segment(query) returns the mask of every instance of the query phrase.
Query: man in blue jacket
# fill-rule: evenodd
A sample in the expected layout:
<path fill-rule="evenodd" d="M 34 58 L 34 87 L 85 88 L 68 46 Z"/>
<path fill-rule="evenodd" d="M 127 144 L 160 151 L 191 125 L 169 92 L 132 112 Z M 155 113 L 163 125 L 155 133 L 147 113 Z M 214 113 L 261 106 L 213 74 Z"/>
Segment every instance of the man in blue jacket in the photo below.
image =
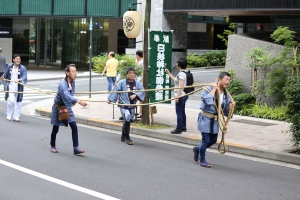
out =
<path fill-rule="evenodd" d="M 111 102 L 115 103 L 119 99 L 120 106 L 120 111 L 123 118 L 123 125 L 122 130 L 121 141 L 124 142 L 129 145 L 133 145 L 134 143 L 130 138 L 129 133 L 130 135 L 130 126 L 132 121 L 133 121 L 135 114 L 135 106 L 128 105 L 130 104 L 135 105 L 137 101 L 143 102 L 145 97 L 145 92 L 140 92 L 137 90 L 144 90 L 144 87 L 143 87 L 141 82 L 135 80 L 135 69 L 131 68 L 126 69 L 126 74 L 127 78 L 120 81 L 119 81 L 113 89 L 113 91 L 130 91 L 135 90 L 135 92 L 121 93 L 111 93 L 108 97 L 107 103 L 111 104 Z"/>
<path fill-rule="evenodd" d="M 209 168 L 213 165 L 207 163 L 205 157 L 206 149 L 210 147 L 217 142 L 219 128 L 217 112 L 215 105 L 221 105 L 223 112 L 226 117 L 228 116 L 228 111 L 230 106 L 235 106 L 236 102 L 231 100 L 229 95 L 226 90 L 230 83 L 230 79 L 231 77 L 229 73 L 225 72 L 221 72 L 218 78 L 218 82 L 206 87 L 201 94 L 201 98 L 200 107 L 201 111 L 198 116 L 198 129 L 201 133 L 202 137 L 202 140 L 199 146 L 193 148 L 194 156 L 194 161 L 197 162 L 199 157 L 199 162 L 201 166 Z M 216 93 L 217 89 L 220 95 L 217 100 Z"/>

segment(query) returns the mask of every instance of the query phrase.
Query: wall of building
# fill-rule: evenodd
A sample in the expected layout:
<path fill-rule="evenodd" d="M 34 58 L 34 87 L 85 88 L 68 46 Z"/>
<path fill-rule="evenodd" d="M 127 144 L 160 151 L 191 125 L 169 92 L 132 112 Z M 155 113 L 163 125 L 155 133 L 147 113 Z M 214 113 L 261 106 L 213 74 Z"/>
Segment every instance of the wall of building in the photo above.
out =
<path fill-rule="evenodd" d="M 12 62 L 12 38 L 0 38 L 0 48 L 2 48 L 2 55 L 5 56 L 6 60 L 6 64 L 8 64 Z"/>
<path fill-rule="evenodd" d="M 108 51 L 113 51 L 117 53 L 118 39 L 118 31 L 119 29 L 123 29 L 123 21 L 120 19 L 116 20 L 109 20 L 109 26 L 108 43 Z"/>

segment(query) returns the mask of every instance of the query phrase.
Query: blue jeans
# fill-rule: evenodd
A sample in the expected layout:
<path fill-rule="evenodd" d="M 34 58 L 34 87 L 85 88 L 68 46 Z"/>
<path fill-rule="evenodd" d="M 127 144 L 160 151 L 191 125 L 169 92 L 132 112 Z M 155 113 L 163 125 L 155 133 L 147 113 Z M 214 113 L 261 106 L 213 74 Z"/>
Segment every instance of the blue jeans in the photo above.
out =
<path fill-rule="evenodd" d="M 186 120 L 185 105 L 188 98 L 188 96 L 184 96 L 186 97 L 179 98 L 179 100 L 177 104 L 175 101 L 176 107 L 177 123 L 177 125 L 176 129 L 182 130 L 183 127 L 186 127 Z"/>
<path fill-rule="evenodd" d="M 73 143 L 73 147 L 78 147 L 79 143 L 78 145 L 78 132 L 77 125 L 75 121 L 71 122 L 69 124 L 72 130 L 72 137 Z M 52 129 L 50 145 L 55 147 L 56 145 L 56 136 L 59 130 L 59 126 L 57 126 L 53 125 L 53 129 Z"/>
<path fill-rule="evenodd" d="M 202 140 L 198 148 L 199 148 L 199 158 L 200 162 L 204 162 L 205 161 L 205 157 L 206 149 L 210 147 L 217 142 L 218 134 L 219 133 L 214 134 L 206 133 L 202 133 L 201 131 L 202 139 Z"/>
<path fill-rule="evenodd" d="M 112 89 L 112 88 L 116 81 L 116 77 L 107 77 L 108 87 L 108 91 L 109 93 Z"/>

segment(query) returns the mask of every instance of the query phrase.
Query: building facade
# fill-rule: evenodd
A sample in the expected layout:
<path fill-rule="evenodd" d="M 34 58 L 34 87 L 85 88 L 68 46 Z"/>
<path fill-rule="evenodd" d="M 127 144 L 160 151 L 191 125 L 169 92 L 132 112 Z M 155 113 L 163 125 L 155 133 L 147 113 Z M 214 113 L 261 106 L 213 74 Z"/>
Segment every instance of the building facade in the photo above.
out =
<path fill-rule="evenodd" d="M 122 18 L 124 13 L 128 10 L 130 4 L 136 3 L 136 0 L 71 0 L 9 0 L 0 0 L 0 45 L 3 49 L 3 53 L 7 58 L 11 58 L 13 54 L 20 54 L 22 58 L 22 63 L 26 65 L 29 64 L 39 66 L 43 66 L 63 68 L 67 64 L 72 63 L 76 64 L 79 68 L 88 69 L 88 62 L 90 47 L 90 35 L 92 31 L 92 55 L 94 56 L 113 51 L 120 53 L 125 53 L 125 48 L 135 48 L 135 42 L 126 38 L 123 32 Z M 90 30 L 90 20 L 92 16 L 92 30 Z M 12 60 L 7 59 L 8 63 Z"/>

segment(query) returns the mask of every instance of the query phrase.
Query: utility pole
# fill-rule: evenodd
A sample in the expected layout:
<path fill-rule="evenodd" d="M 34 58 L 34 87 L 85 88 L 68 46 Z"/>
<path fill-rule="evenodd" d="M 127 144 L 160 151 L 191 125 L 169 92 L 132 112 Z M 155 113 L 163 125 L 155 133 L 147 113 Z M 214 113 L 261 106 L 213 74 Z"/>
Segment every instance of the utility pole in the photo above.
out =
<path fill-rule="evenodd" d="M 89 98 L 91 98 L 91 79 L 92 63 L 92 36 L 93 28 L 92 17 L 90 17 L 90 22 L 89 26 L 90 34 L 90 55 L 89 62 L 90 60 L 89 65 Z"/>
<path fill-rule="evenodd" d="M 143 62 L 143 85 L 145 89 L 149 89 L 148 78 L 148 74 L 149 68 L 148 70 L 149 62 L 149 52 L 148 43 L 149 37 L 148 39 L 149 33 L 150 24 L 151 6 L 151 0 L 146 0 L 145 14 L 144 29 L 143 48 L 144 55 Z M 142 106 L 142 124 L 145 125 L 150 125 L 149 112 L 149 105 L 147 106 Z M 150 93 L 146 92 L 144 103 L 149 103 L 149 94 Z"/>

